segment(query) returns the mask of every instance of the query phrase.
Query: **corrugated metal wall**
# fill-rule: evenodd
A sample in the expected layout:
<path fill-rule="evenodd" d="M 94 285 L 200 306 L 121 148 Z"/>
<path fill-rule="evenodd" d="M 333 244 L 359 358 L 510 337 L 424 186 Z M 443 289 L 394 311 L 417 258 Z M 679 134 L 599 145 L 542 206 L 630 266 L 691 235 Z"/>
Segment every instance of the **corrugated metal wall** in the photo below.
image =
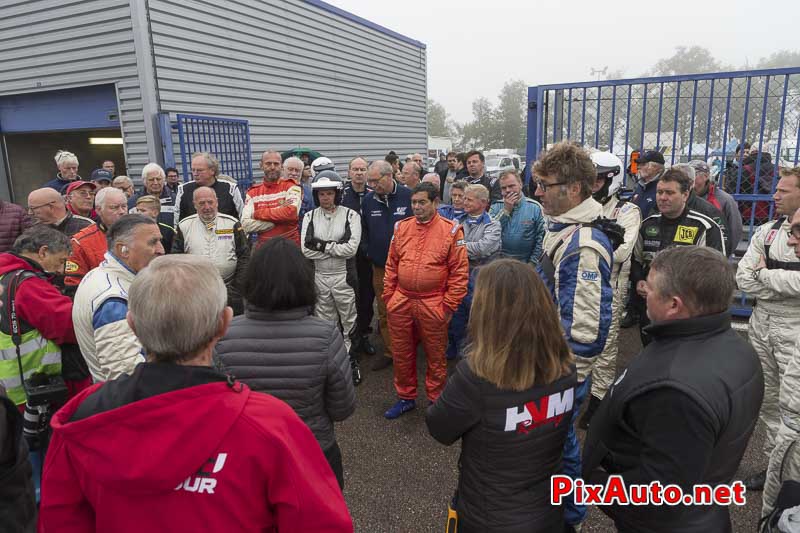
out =
<path fill-rule="evenodd" d="M 267 148 L 287 149 L 298 145 L 311 147 L 334 159 L 341 170 L 349 159 L 358 153 L 371 159 L 382 158 L 390 148 L 401 154 L 424 150 L 427 142 L 426 111 L 426 49 L 301 0 L 271 1 L 249 0 L 148 0 L 160 109 L 171 114 L 185 113 L 249 119 L 255 172 L 261 152 Z M 181 159 L 176 145 L 176 162 Z"/>
<path fill-rule="evenodd" d="M 129 0 L 53 0 L 23 1 L 3 0 L 0 4 L 0 96 L 101 84 L 116 83 L 119 100 L 120 120 L 125 139 L 125 149 L 129 175 L 138 175 L 142 166 L 148 162 L 147 143 L 133 34 Z M 80 171 L 86 177 L 91 169 L 83 166 Z M 52 158 L 53 154 L 43 154 L 43 157 Z M 73 113 L 80 113 L 81 109 L 73 109 Z"/>

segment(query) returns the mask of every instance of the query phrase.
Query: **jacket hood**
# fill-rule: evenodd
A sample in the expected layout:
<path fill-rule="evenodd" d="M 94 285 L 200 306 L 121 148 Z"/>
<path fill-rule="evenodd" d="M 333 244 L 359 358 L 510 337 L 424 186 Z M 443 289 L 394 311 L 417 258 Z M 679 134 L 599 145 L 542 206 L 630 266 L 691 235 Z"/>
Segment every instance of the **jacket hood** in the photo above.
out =
<path fill-rule="evenodd" d="M 171 492 L 188 477 L 196 473 L 214 455 L 223 439 L 241 415 L 251 390 L 240 383 L 231 386 L 226 382 L 213 382 L 159 394 L 75 421 L 70 421 L 78 407 L 87 397 L 105 384 L 98 384 L 81 392 L 54 415 L 51 426 L 69 455 L 74 470 L 80 478 L 86 477 L 121 494 L 136 495 Z"/>
<path fill-rule="evenodd" d="M 24 258 L 12 253 L 8 252 L 6 253 L 0 253 L 0 275 L 19 269 L 33 270 L 37 272 L 43 272 L 42 267 L 34 261 Z"/>

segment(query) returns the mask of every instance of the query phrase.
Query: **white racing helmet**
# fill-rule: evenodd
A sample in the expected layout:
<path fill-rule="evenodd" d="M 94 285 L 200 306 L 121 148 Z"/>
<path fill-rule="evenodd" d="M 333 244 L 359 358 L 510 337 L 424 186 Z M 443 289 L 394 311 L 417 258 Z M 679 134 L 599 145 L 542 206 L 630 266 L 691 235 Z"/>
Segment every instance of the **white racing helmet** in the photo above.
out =
<path fill-rule="evenodd" d="M 342 197 L 344 185 L 344 182 L 340 176 L 333 170 L 323 170 L 314 177 L 311 185 L 314 202 L 317 207 L 319 207 L 319 203 L 318 194 L 320 190 L 336 190 L 335 205 L 340 205 Z"/>
<path fill-rule="evenodd" d="M 597 177 L 605 178 L 607 183 L 608 189 L 604 196 L 609 197 L 615 194 L 621 188 L 624 178 L 623 167 L 623 163 L 619 157 L 610 152 L 597 151 L 591 154 L 590 157 L 596 168 Z"/>
<path fill-rule="evenodd" d="M 314 177 L 319 173 L 326 170 L 335 171 L 335 166 L 331 159 L 324 157 L 320 157 L 311 162 L 311 176 Z"/>

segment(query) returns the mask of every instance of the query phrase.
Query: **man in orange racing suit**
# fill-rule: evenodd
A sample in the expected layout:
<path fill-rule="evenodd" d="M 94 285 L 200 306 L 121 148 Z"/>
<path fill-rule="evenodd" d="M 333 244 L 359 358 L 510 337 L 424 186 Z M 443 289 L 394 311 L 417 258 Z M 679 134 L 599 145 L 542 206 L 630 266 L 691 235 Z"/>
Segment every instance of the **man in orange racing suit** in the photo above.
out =
<path fill-rule="evenodd" d="M 418 341 L 422 342 L 427 357 L 426 390 L 429 401 L 434 402 L 439 396 L 446 381 L 447 367 L 445 354 L 449 321 L 467 292 L 468 272 L 468 261 L 463 232 L 459 224 L 441 217 L 437 212 L 439 191 L 432 183 L 423 182 L 415 186 L 410 203 L 415 216 L 397 222 L 387 258 L 383 297 L 386 307 L 394 357 L 394 381 L 399 400 L 383 415 L 388 419 L 394 419 L 415 408 L 415 399 L 417 394 L 416 347 Z"/>

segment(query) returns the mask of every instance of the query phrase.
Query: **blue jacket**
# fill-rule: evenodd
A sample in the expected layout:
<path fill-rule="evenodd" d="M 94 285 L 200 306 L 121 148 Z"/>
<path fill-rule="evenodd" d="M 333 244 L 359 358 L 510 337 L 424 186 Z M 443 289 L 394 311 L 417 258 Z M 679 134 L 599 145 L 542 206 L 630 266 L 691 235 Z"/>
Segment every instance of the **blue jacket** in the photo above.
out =
<path fill-rule="evenodd" d="M 438 209 L 439 214 L 443 217 L 449 220 L 454 220 L 458 219 L 464 215 L 465 211 L 463 208 L 459 209 L 456 208 L 452 205 L 446 204 L 442 204 Z"/>
<path fill-rule="evenodd" d="M 660 175 L 646 184 L 638 183 L 637 184 L 634 190 L 632 202 L 640 208 L 642 220 L 646 218 L 657 211 L 656 204 L 656 197 L 657 185 Z"/>
<path fill-rule="evenodd" d="M 531 198 L 523 197 L 515 207 L 510 216 L 505 213 L 503 201 L 493 203 L 490 209 L 490 216 L 501 224 L 502 254 L 519 260 L 537 265 L 542 252 L 542 243 L 545 232 L 544 219 L 540 204 Z"/>
<path fill-rule="evenodd" d="M 56 178 L 53 179 L 44 184 L 42 188 L 48 187 L 54 189 L 63 195 L 66 194 L 66 189 L 72 181 L 61 179 L 59 172 Z M 79 175 L 75 180 L 83 180 Z"/>
<path fill-rule="evenodd" d="M 395 181 L 393 191 L 383 198 L 373 192 L 369 192 L 362 201 L 362 237 L 361 244 L 367 256 L 375 266 L 383 268 L 386 263 L 390 243 L 393 235 L 395 223 L 413 215 L 411 207 L 411 189 L 398 185 Z"/>

